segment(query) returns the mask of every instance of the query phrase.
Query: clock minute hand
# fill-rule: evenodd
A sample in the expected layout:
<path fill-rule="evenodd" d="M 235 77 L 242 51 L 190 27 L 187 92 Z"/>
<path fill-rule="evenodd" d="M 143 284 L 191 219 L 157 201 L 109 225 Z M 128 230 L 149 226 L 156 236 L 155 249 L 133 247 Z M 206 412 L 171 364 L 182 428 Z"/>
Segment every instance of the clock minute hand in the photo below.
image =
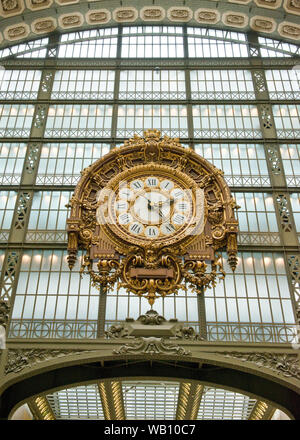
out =
<path fill-rule="evenodd" d="M 146 201 L 147 199 L 148 205 L 147 206 L 148 210 L 151 210 L 152 204 L 151 200 L 150 200 L 146 197 L 144 195 L 140 194 L 140 196 L 144 198 Z"/>

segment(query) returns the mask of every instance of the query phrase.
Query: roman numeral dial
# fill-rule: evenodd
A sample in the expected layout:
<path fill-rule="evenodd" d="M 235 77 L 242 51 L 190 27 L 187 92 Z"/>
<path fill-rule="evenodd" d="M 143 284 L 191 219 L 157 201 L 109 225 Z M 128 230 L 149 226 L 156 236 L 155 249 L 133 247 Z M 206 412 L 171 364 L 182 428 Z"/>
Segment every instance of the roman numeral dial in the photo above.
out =
<path fill-rule="evenodd" d="M 184 228 L 190 219 L 193 212 L 193 198 L 189 189 L 184 187 L 184 184 L 177 182 L 176 178 L 172 177 L 153 175 L 143 176 L 141 175 L 122 183 L 116 191 L 113 207 L 114 217 L 117 225 L 125 232 L 136 239 L 153 240 L 167 238 L 174 236 Z"/>

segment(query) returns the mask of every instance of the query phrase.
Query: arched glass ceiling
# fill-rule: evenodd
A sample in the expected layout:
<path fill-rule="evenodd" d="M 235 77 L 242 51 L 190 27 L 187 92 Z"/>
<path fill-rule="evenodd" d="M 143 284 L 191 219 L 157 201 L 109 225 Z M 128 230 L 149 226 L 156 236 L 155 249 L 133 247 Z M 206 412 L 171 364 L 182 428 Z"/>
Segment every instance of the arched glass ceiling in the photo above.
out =
<path fill-rule="evenodd" d="M 183 58 L 187 56 L 191 58 L 245 58 L 249 56 L 247 45 L 247 37 L 245 33 L 224 30 L 190 27 L 184 28 L 180 26 L 133 26 L 120 28 L 114 27 L 72 32 L 61 35 L 58 44 L 58 58 Z M 43 58 L 47 57 L 48 38 L 42 38 L 16 45 L 0 50 L 0 58 L 4 59 L 11 58 Z M 300 55 L 300 46 L 281 41 L 263 37 L 258 37 L 258 46 L 263 57 L 296 57 Z M 117 46 L 118 38 L 121 38 L 121 53 L 117 54 Z M 184 44 L 184 36 L 186 37 L 187 48 Z"/>
<path fill-rule="evenodd" d="M 106 381 L 62 389 L 36 398 L 30 401 L 29 405 L 34 415 L 49 419 L 105 420 L 113 410 L 114 404 L 116 413 L 119 407 L 120 419 L 131 420 L 181 420 L 186 410 L 186 401 L 183 397 L 183 389 L 194 385 L 187 381 L 182 382 L 163 380 L 135 380 L 129 379 L 120 381 Z M 257 400 L 236 392 L 214 387 L 199 384 L 194 399 L 196 405 L 189 417 L 193 420 L 246 420 L 252 417 Z M 118 385 L 118 399 L 110 403 L 110 412 L 106 404 L 106 395 L 107 389 Z M 38 410 L 41 406 L 49 410 L 42 415 Z M 274 413 L 275 407 L 270 415 Z"/>

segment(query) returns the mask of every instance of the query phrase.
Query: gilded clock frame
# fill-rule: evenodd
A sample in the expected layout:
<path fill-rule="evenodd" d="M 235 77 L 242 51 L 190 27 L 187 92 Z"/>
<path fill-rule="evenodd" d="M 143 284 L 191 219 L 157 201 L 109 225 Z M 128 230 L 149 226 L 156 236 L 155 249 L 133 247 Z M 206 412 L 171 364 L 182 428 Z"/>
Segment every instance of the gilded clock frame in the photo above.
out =
<path fill-rule="evenodd" d="M 138 295 L 146 297 L 151 305 L 160 296 L 170 295 L 187 286 L 199 294 L 203 294 L 206 288 L 215 286 L 217 281 L 225 277 L 221 257 L 217 250 L 222 249 L 227 250 L 229 264 L 234 271 L 237 264 L 237 243 L 238 223 L 235 217 L 237 206 L 223 177 L 223 172 L 190 149 L 182 147 L 178 139 L 173 139 L 167 136 L 161 137 L 161 133 L 156 129 L 145 131 L 143 138 L 136 135 L 124 143 L 122 147 L 112 149 L 109 153 L 84 170 L 81 178 L 70 201 L 71 215 L 67 221 L 68 231 L 68 261 L 70 269 L 74 266 L 79 248 L 85 252 L 82 262 L 80 272 L 89 274 L 93 284 L 103 291 L 112 288 L 117 284 Z M 161 240 L 147 239 L 135 240 L 115 225 L 99 224 L 96 219 L 96 211 L 99 206 L 96 195 L 103 189 L 114 190 L 120 182 L 130 176 L 130 180 L 135 176 L 139 176 L 143 171 L 150 174 L 158 173 L 181 182 L 195 194 L 200 190 L 204 193 L 204 230 L 196 234 L 187 234 L 188 225 L 169 238 Z"/>

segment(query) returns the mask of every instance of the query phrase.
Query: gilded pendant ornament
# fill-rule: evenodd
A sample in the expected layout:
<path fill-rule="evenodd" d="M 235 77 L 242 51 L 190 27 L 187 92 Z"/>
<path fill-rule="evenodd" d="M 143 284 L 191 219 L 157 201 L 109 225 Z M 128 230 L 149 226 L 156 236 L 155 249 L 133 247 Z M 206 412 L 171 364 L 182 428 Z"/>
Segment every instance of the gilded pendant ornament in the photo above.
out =
<path fill-rule="evenodd" d="M 112 149 L 109 153 L 81 172 L 82 176 L 70 201 L 71 215 L 67 221 L 68 235 L 68 263 L 71 270 L 74 266 L 79 248 L 83 251 L 80 274 L 89 273 L 93 285 L 104 291 L 118 285 L 137 295 L 146 297 L 152 306 L 157 297 L 169 295 L 187 287 L 200 294 L 226 276 L 222 266 L 222 258 L 216 251 L 222 248 L 227 249 L 229 264 L 234 271 L 237 264 L 237 241 L 238 223 L 235 217 L 236 204 L 224 179 L 222 172 L 192 150 L 181 146 L 178 139 L 173 139 L 167 136 L 161 137 L 159 130 L 146 130 L 143 138 L 136 135 L 121 147 Z"/>

